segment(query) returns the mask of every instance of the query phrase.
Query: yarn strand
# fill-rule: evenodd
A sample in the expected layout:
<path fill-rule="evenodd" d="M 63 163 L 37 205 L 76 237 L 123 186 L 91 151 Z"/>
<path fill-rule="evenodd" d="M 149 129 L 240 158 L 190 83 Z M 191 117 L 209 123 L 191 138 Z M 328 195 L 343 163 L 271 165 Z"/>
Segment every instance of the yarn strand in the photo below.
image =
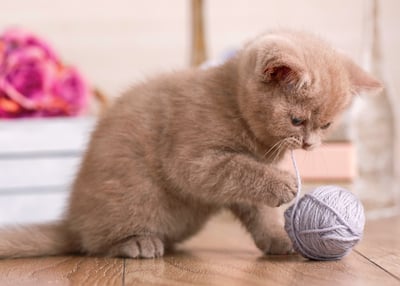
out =
<path fill-rule="evenodd" d="M 300 174 L 294 154 L 294 150 L 291 150 L 291 158 L 297 182 L 297 191 L 294 205 L 292 211 L 290 221 L 291 227 L 293 231 L 293 238 L 296 242 L 296 244 L 299 248 L 302 253 L 308 253 L 310 258 L 315 259 L 317 258 L 309 253 L 312 252 L 305 246 L 303 244 L 297 235 L 298 231 L 294 223 L 294 216 L 295 216 L 299 201 L 301 193 L 302 188 L 302 184 Z"/>
<path fill-rule="evenodd" d="M 291 158 L 297 182 L 297 191 L 295 201 L 293 208 L 293 210 L 291 216 L 291 224 L 293 230 L 294 228 L 294 216 L 296 212 L 297 206 L 299 201 L 302 188 L 302 184 L 300 174 L 294 154 L 294 150 L 291 150 Z"/>

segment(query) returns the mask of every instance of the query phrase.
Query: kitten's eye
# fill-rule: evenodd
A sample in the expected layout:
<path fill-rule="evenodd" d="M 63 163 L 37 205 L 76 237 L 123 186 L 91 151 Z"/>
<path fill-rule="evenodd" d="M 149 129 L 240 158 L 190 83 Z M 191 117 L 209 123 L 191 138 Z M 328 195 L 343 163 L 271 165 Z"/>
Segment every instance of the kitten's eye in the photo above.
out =
<path fill-rule="evenodd" d="M 293 117 L 291 119 L 291 123 L 295 126 L 300 126 L 304 124 L 305 120 L 299 118 Z"/>
<path fill-rule="evenodd" d="M 328 123 L 321 127 L 321 129 L 327 129 L 331 126 L 331 122 Z"/>

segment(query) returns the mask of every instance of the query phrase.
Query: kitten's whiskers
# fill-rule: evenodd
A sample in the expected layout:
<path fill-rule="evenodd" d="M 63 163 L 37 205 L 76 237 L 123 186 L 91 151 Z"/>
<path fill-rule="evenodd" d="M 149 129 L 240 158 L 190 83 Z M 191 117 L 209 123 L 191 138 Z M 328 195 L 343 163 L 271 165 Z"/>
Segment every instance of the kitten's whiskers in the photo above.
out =
<path fill-rule="evenodd" d="M 280 140 L 278 141 L 264 153 L 263 157 L 266 158 L 271 151 L 272 151 L 274 151 L 275 147 L 276 149 L 278 145 L 282 143 L 283 140 L 286 140 L 284 139 L 282 140 Z M 269 154 L 272 155 L 275 153 L 273 152 L 271 153 L 273 154 Z"/>
<path fill-rule="evenodd" d="M 269 157 L 273 157 L 272 161 L 271 162 L 275 164 L 276 160 L 280 158 L 282 154 L 282 152 L 284 152 L 288 149 L 293 149 L 297 147 L 301 146 L 301 141 L 299 138 L 292 136 L 294 137 L 288 137 L 281 140 L 276 143 L 268 150 L 264 156 L 265 158 L 272 150 L 272 152 Z"/>
<path fill-rule="evenodd" d="M 276 151 L 277 152 L 274 152 L 275 155 L 272 161 L 272 163 L 275 163 L 277 159 L 281 157 L 282 152 L 284 152 L 286 150 L 287 144 L 289 138 L 283 138 L 285 139 L 281 140 L 279 145 L 277 146 Z"/>

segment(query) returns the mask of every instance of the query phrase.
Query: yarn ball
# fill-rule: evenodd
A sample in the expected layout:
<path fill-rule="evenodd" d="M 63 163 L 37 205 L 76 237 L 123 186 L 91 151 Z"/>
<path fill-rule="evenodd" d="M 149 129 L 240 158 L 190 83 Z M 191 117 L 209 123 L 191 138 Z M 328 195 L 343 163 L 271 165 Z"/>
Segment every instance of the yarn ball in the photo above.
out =
<path fill-rule="evenodd" d="M 285 212 L 285 229 L 289 236 L 293 244 L 294 249 L 304 257 L 314 260 L 335 260 L 340 259 L 349 253 L 353 246 L 361 239 L 365 222 L 365 216 L 363 207 L 360 201 L 354 194 L 347 190 L 337 186 L 320 186 L 312 192 L 303 196 L 296 204 L 288 208 Z"/>

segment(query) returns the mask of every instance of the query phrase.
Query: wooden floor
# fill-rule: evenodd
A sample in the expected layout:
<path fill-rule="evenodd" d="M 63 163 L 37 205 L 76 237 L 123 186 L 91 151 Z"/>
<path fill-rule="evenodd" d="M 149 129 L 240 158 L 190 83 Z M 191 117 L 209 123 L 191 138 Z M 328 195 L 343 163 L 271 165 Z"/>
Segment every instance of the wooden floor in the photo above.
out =
<path fill-rule="evenodd" d="M 306 260 L 296 255 L 263 257 L 253 244 L 250 238 L 241 228 L 237 222 L 233 222 L 226 214 L 211 221 L 201 233 L 181 246 L 176 253 L 168 255 L 162 259 L 142 260 L 75 257 L 58 257 L 27 259 L 0 260 L 0 285 L 147 285 L 287 285 L 343 285 L 348 286 L 365 285 L 400 285 L 400 217 L 374 221 L 367 224 L 363 240 L 352 253 L 340 261 L 330 262 L 314 262 Z"/>

